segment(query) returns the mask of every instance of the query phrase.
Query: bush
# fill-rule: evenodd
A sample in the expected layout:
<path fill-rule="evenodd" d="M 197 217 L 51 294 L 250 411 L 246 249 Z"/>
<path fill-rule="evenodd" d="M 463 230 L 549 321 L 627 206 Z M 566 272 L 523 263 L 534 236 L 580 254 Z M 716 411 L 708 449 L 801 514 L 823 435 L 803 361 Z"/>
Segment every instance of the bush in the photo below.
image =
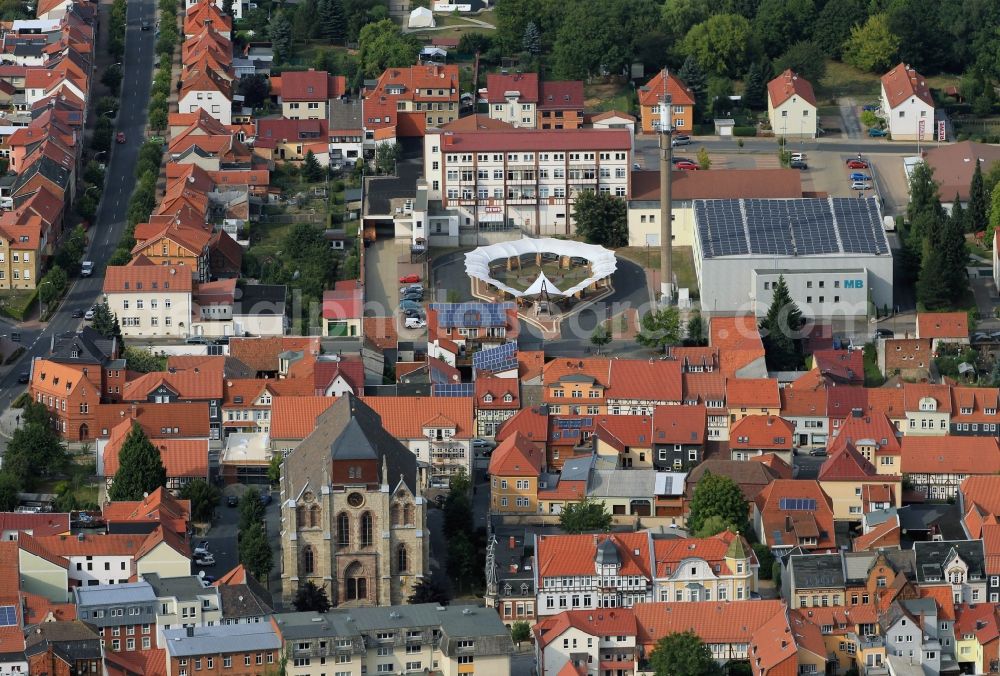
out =
<path fill-rule="evenodd" d="M 757 133 L 757 128 L 754 126 L 734 126 L 733 129 L 733 136 L 740 137 L 755 137 Z"/>
<path fill-rule="evenodd" d="M 31 396 L 26 390 L 12 402 L 11 407 L 18 409 L 23 409 L 27 404 L 31 402 Z"/>

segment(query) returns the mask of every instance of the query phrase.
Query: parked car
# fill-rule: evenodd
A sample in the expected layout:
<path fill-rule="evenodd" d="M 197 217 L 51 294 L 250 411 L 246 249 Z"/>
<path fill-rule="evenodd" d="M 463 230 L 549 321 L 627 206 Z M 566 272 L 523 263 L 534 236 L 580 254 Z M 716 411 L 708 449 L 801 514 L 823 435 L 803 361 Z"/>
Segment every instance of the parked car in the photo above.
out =
<path fill-rule="evenodd" d="M 86 260 L 81 262 L 81 269 L 80 273 L 81 277 L 90 277 L 92 274 L 94 269 L 94 265 L 93 261 Z"/>
<path fill-rule="evenodd" d="M 671 158 L 674 165 L 681 163 L 690 163 L 694 164 L 695 160 L 685 157 L 679 156 L 675 156 Z"/>
<path fill-rule="evenodd" d="M 87 310 L 84 314 L 84 319 L 88 321 L 93 320 L 95 313 L 95 312 L 94 308 L 92 308 Z"/>
<path fill-rule="evenodd" d="M 472 441 L 472 446 L 474 450 L 479 451 L 483 451 L 487 449 L 491 449 L 494 445 L 487 440 L 480 438 L 474 438 Z"/>
<path fill-rule="evenodd" d="M 193 554 L 197 557 L 205 555 L 209 555 L 209 544 L 207 540 L 200 540 L 193 550 Z"/>
<path fill-rule="evenodd" d="M 116 133 L 116 143 L 121 144 L 127 143 L 126 142 L 126 137 L 124 132 L 120 131 Z"/>
<path fill-rule="evenodd" d="M 850 159 L 846 161 L 847 167 L 851 169 L 868 169 L 869 165 L 866 161 L 854 158 L 856 159 Z"/>
<path fill-rule="evenodd" d="M 638 163 L 633 163 L 632 168 L 636 171 L 641 170 L 641 165 Z"/>
<path fill-rule="evenodd" d="M 868 133 L 869 136 L 874 138 L 877 137 L 884 137 L 888 136 L 888 130 L 881 129 L 877 128 L 869 128 Z"/>
<path fill-rule="evenodd" d="M 421 305 L 415 301 L 411 300 L 401 300 L 399 306 L 401 310 L 421 310 Z"/>
<path fill-rule="evenodd" d="M 852 172 L 849 178 L 853 181 L 871 181 L 871 176 L 867 174 L 860 172 Z"/>
<path fill-rule="evenodd" d="M 683 163 L 679 163 L 673 166 L 676 169 L 691 171 L 695 171 L 700 170 L 699 165 L 693 163 L 685 162 Z"/>
<path fill-rule="evenodd" d="M 869 182 L 863 181 L 852 181 L 851 186 L 851 190 L 862 191 L 869 190 L 873 187 Z"/>
<path fill-rule="evenodd" d="M 420 275 L 414 274 L 409 274 L 399 278 L 399 283 L 404 284 L 416 283 L 421 281 Z"/>
<path fill-rule="evenodd" d="M 29 383 L 30 379 L 30 371 L 22 371 L 18 377 L 18 384 L 25 384 Z"/>
<path fill-rule="evenodd" d="M 151 25 L 148 20 L 143 20 L 141 23 L 141 30 L 144 31 L 148 31 L 151 29 Z"/>
<path fill-rule="evenodd" d="M 409 300 L 418 302 L 423 300 L 423 291 L 410 291 L 400 295 L 401 300 Z"/>
<path fill-rule="evenodd" d="M 818 448 L 810 449 L 809 454 L 811 456 L 818 457 L 822 457 L 827 455 L 827 449 L 823 447 Z"/>
<path fill-rule="evenodd" d="M 891 329 L 880 328 L 875 330 L 874 334 L 875 338 L 894 338 L 894 333 Z"/>
<path fill-rule="evenodd" d="M 800 152 L 795 152 L 790 155 L 790 161 L 802 161 L 806 159 L 804 153 Z"/>
<path fill-rule="evenodd" d="M 404 322 L 404 327 L 408 329 L 417 329 L 426 327 L 426 320 L 416 317 L 405 317 Z"/>
<path fill-rule="evenodd" d="M 195 565 L 199 567 L 211 567 L 215 566 L 216 562 L 213 555 L 209 553 L 204 554 L 196 557 L 194 560 Z"/>
<path fill-rule="evenodd" d="M 425 317 L 421 309 L 403 309 L 403 316 L 408 319 L 412 318 L 424 320 Z"/>
<path fill-rule="evenodd" d="M 231 495 L 227 497 L 226 503 L 228 507 L 238 507 L 239 503 L 238 497 L 234 495 Z"/>
<path fill-rule="evenodd" d="M 83 318 L 84 316 L 84 310 L 80 308 L 79 308 L 72 310 L 71 317 L 74 318 Z"/>
<path fill-rule="evenodd" d="M 672 148 L 673 147 L 688 145 L 692 142 L 690 136 L 682 134 L 674 135 L 671 141 Z"/>
<path fill-rule="evenodd" d="M 417 284 L 414 285 L 409 285 L 400 287 L 399 292 L 401 295 L 414 290 L 423 292 L 423 286 Z"/>
<path fill-rule="evenodd" d="M 795 169 L 803 170 L 807 170 L 808 166 L 805 161 L 800 159 L 799 160 L 793 159 L 789 163 L 789 167 Z"/>
<path fill-rule="evenodd" d="M 880 108 L 879 104 L 868 104 L 864 105 L 862 109 L 869 112 L 877 112 Z"/>
<path fill-rule="evenodd" d="M 270 491 L 261 491 L 260 494 L 260 500 L 262 505 L 266 506 L 270 504 L 273 499 Z"/>

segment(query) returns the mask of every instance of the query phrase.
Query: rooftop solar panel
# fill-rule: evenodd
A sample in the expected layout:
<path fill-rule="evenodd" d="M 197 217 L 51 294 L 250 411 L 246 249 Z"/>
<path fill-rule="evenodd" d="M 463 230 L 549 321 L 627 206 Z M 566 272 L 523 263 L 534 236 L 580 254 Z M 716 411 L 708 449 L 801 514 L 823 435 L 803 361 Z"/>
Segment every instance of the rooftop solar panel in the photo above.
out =
<path fill-rule="evenodd" d="M 451 383 L 447 384 L 434 384 L 431 391 L 432 396 L 445 397 L 465 397 L 474 395 L 474 383 Z"/>
<path fill-rule="evenodd" d="M 483 349 L 473 354 L 473 367 L 478 371 L 495 373 L 510 370 L 517 367 L 517 343 L 509 342 L 496 347 Z"/>
<path fill-rule="evenodd" d="M 6 605 L 4 606 L 0 606 L 0 626 L 14 626 L 18 625 L 17 618 L 16 608 L 12 605 Z"/>
<path fill-rule="evenodd" d="M 809 498 L 781 498 L 779 501 L 779 510 L 798 511 L 815 511 L 816 507 L 816 500 Z"/>
<path fill-rule="evenodd" d="M 468 302 L 466 303 L 439 303 L 431 304 L 429 308 L 437 311 L 439 325 L 443 327 L 493 327 L 506 325 L 506 310 L 513 308 L 513 303 L 496 303 Z"/>
<path fill-rule="evenodd" d="M 825 199 L 756 199 L 734 200 L 695 200 L 694 209 L 702 253 L 705 258 L 743 255 L 780 256 L 801 256 L 835 254 L 885 255 L 889 253 L 888 241 L 883 230 L 878 206 L 875 199 L 829 198 Z"/>

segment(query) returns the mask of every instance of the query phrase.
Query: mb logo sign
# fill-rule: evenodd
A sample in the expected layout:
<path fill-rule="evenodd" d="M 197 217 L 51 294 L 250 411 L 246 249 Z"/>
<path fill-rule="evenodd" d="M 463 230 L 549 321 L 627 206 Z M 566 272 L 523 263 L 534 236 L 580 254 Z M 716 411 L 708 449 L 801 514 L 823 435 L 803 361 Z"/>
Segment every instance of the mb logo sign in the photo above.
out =
<path fill-rule="evenodd" d="M 864 288 L 864 281 L 861 279 L 849 279 L 844 281 L 844 288 L 860 289 Z"/>

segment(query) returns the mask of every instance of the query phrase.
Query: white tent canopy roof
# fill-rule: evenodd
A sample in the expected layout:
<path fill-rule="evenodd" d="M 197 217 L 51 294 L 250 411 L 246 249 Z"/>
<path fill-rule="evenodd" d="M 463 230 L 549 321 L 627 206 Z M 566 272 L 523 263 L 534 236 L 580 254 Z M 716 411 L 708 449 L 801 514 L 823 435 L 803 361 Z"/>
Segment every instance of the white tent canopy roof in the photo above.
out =
<path fill-rule="evenodd" d="M 570 296 L 600 280 L 610 276 L 615 272 L 617 265 L 614 252 L 603 247 L 576 241 L 551 238 L 524 238 L 480 247 L 465 254 L 465 262 L 466 272 L 470 277 L 478 279 L 516 297 L 538 295 L 543 279 L 546 284 L 546 289 L 550 294 Z M 587 259 L 591 265 L 591 275 L 573 286 L 560 291 L 542 272 L 528 289 L 523 291 L 512 288 L 491 277 L 489 266 L 491 261 L 541 253 L 546 253 Z"/>
<path fill-rule="evenodd" d="M 538 278 L 522 293 L 526 296 L 538 295 L 542 293 L 543 287 L 546 292 L 551 295 L 556 295 L 560 296 L 565 295 L 558 287 L 547 278 L 544 272 L 540 272 Z"/>

